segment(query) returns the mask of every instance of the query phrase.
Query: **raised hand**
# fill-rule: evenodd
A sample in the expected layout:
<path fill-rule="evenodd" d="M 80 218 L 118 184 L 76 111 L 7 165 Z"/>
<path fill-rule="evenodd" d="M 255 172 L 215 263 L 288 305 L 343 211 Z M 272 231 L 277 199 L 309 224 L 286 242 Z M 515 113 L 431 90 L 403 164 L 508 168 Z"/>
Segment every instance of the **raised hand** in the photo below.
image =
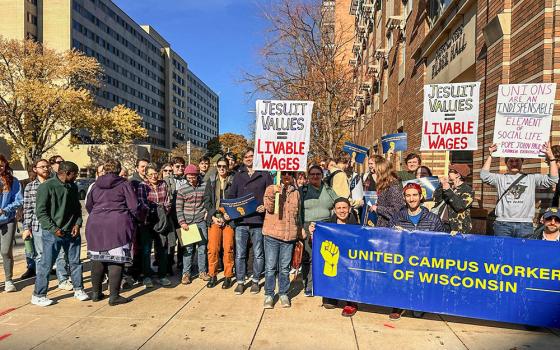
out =
<path fill-rule="evenodd" d="M 339 249 L 337 245 L 330 241 L 324 241 L 321 245 L 321 250 L 320 248 L 321 255 L 325 261 L 323 274 L 326 276 L 331 277 L 335 277 L 337 274 L 337 266 L 340 254 Z"/>

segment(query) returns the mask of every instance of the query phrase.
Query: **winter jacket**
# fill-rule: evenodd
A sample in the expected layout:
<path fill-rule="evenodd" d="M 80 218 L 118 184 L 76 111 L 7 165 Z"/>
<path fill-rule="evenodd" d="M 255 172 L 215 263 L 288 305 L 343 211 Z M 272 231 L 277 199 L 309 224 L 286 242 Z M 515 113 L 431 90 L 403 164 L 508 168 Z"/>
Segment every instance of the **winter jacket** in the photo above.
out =
<path fill-rule="evenodd" d="M 82 226 L 82 214 L 77 185 L 74 183 L 64 183 L 59 180 L 58 175 L 40 184 L 37 191 L 36 202 L 36 215 L 42 229 L 50 232 L 54 234 L 58 229 L 66 233 L 70 233 L 74 225 Z"/>
<path fill-rule="evenodd" d="M 282 219 L 279 218 L 279 214 L 274 212 L 275 204 L 276 185 L 269 185 L 266 189 L 264 197 L 264 203 L 266 214 L 262 231 L 263 235 L 272 237 L 284 241 L 294 241 L 300 236 L 301 230 L 301 226 L 299 213 L 300 207 L 300 193 L 295 187 L 290 185 L 287 189 L 286 194 L 286 199 L 283 208 L 283 215 Z"/>
<path fill-rule="evenodd" d="M 209 182 L 207 182 L 204 198 L 204 205 L 207 211 L 207 224 L 210 225 L 212 224 L 212 218 L 216 213 L 218 209 L 218 199 L 222 199 L 227 198 L 227 194 L 231 187 L 233 179 L 233 176 L 229 175 L 225 180 L 224 189 L 223 193 L 220 193 L 220 181 L 218 177 L 211 177 Z"/>
<path fill-rule="evenodd" d="M 378 219 L 376 227 L 390 227 L 389 223 L 394 215 L 405 206 L 405 202 L 402 193 L 402 187 L 399 182 L 395 181 L 387 188 L 382 191 L 378 191 L 377 210 Z"/>
<path fill-rule="evenodd" d="M 137 217 L 138 203 L 136 194 L 131 183 L 125 179 L 115 174 L 109 173 L 98 178 L 87 197 L 86 206 L 89 216 L 87 221 L 85 234 L 87 239 L 88 250 L 97 251 L 105 251 L 131 244 L 136 228 L 135 221 Z"/>
<path fill-rule="evenodd" d="M 255 197 L 258 206 L 262 205 L 266 188 L 272 184 L 273 182 L 271 175 L 267 172 L 261 171 L 255 171 L 250 177 L 246 167 L 242 166 L 234 176 L 230 190 L 228 191 L 227 198 L 232 199 L 242 197 L 251 194 Z M 235 221 L 236 225 L 249 225 L 262 226 L 265 214 L 256 212 L 250 215 L 240 218 Z"/>
<path fill-rule="evenodd" d="M 411 231 L 422 231 L 441 232 L 445 232 L 442 222 L 436 214 L 432 213 L 427 209 L 421 206 L 421 210 L 422 210 L 420 219 L 417 225 L 415 225 L 410 221 L 407 207 L 403 208 L 394 215 L 389 223 L 389 227 L 400 229 L 403 229 Z"/>
<path fill-rule="evenodd" d="M 439 217 L 442 217 L 443 211 L 447 209 L 447 223 L 444 219 L 444 226 L 449 226 L 446 230 L 447 232 L 456 233 L 461 233 L 465 234 L 470 233 L 472 226 L 472 222 L 470 212 L 474 198 L 474 193 L 471 187 L 467 183 L 463 183 L 455 189 L 449 189 L 443 190 L 441 186 L 436 189 L 434 193 L 435 206 L 439 206 L 443 200 L 445 203 L 439 211 Z"/>
<path fill-rule="evenodd" d="M 23 206 L 23 196 L 20 183 L 17 178 L 14 177 L 11 186 L 10 190 L 5 192 L 2 191 L 3 185 L 2 181 L 0 181 L 0 208 L 4 212 L 0 216 L 0 225 L 8 223 L 14 220 L 16 215 L 17 210 Z"/>

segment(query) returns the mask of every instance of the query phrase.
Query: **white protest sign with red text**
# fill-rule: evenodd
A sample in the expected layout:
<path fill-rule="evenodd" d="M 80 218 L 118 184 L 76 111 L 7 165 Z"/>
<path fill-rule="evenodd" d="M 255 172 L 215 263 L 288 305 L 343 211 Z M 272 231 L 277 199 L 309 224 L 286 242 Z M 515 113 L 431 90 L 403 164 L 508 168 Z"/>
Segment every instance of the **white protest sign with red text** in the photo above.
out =
<path fill-rule="evenodd" d="M 256 100 L 256 116 L 255 145 L 253 165 L 254 170 L 272 171 L 306 171 L 309 146 L 313 102 L 309 101 L 277 100 Z"/>
<path fill-rule="evenodd" d="M 480 82 L 470 82 L 469 83 L 435 84 L 424 86 L 424 105 L 421 150 L 444 151 L 467 150 L 477 150 L 477 139 L 479 108 L 479 102 Z"/>
<path fill-rule="evenodd" d="M 500 157 L 531 158 L 537 158 L 544 155 L 541 150 L 545 142 L 549 141 L 556 88 L 556 83 L 540 83 L 536 84 L 508 84 L 498 86 L 498 92 L 493 142 L 499 147 L 493 156 Z"/>

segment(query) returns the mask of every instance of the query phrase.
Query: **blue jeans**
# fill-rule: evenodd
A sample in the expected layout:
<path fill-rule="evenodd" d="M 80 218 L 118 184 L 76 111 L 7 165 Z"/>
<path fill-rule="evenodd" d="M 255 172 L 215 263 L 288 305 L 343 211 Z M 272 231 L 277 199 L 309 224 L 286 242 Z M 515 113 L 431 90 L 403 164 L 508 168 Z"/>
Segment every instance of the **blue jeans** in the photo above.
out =
<path fill-rule="evenodd" d="M 57 277 L 59 284 L 69 279 L 69 274 L 67 268 L 67 259 L 65 258 L 65 254 L 63 250 L 61 250 L 57 257 L 55 265 L 56 265 L 56 271 Z M 33 232 L 33 239 L 35 254 L 35 260 L 36 272 L 40 264 L 43 253 L 43 241 L 42 237 L 43 235 L 43 231 L 39 231 L 38 233 Z"/>
<path fill-rule="evenodd" d="M 183 253 L 183 275 L 187 273 L 192 275 L 192 267 L 193 255 L 195 248 L 195 244 L 197 248 L 198 273 L 207 273 L 207 242 L 208 238 L 207 227 L 205 221 L 200 223 L 196 223 L 200 231 L 202 238 L 200 242 L 186 246 Z"/>
<path fill-rule="evenodd" d="M 292 257 L 293 249 L 295 241 L 284 241 L 268 236 L 264 236 L 265 264 L 265 295 L 273 297 L 276 285 L 276 275 L 278 273 L 279 295 L 287 295 L 290 284 L 289 274 Z"/>
<path fill-rule="evenodd" d="M 83 281 L 82 277 L 83 267 L 80 261 L 81 239 L 80 235 L 72 238 L 69 233 L 65 233 L 65 237 L 58 237 L 48 231 L 42 230 L 43 254 L 37 269 L 37 273 L 34 292 L 34 296 L 46 296 L 48 289 L 49 277 L 50 271 L 59 255 L 61 249 L 68 255 L 72 281 L 74 290 L 79 290 L 83 289 Z"/>
<path fill-rule="evenodd" d="M 246 266 L 248 251 L 247 247 L 249 236 L 253 245 L 254 262 L 253 260 L 253 272 L 252 281 L 257 283 L 259 280 L 264 268 L 264 253 L 263 242 L 262 227 L 240 226 L 235 227 L 235 242 L 236 246 L 235 257 L 235 266 L 237 283 L 244 283 L 246 275 Z"/>
<path fill-rule="evenodd" d="M 516 238 L 527 238 L 531 237 L 534 233 L 533 223 L 523 222 L 513 222 L 495 221 L 493 227 L 495 236 L 506 236 Z"/>

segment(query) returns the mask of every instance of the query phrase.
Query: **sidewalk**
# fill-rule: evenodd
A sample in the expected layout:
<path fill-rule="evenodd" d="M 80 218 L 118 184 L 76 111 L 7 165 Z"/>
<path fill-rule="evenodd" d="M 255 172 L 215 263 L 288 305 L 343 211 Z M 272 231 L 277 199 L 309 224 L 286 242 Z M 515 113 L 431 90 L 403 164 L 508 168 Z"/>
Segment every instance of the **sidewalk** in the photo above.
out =
<path fill-rule="evenodd" d="M 241 296 L 235 296 L 232 289 L 222 291 L 221 286 L 209 290 L 203 281 L 197 279 L 189 286 L 180 285 L 176 277 L 172 288 L 158 288 L 148 291 L 139 286 L 123 294 L 136 299 L 127 305 L 111 307 L 104 301 L 98 303 L 76 301 L 70 292 L 54 289 L 56 281 L 51 281 L 50 297 L 58 303 L 44 309 L 30 304 L 33 279 L 16 283 L 19 293 L 0 293 L 0 349 L 18 350 L 23 349 L 153 349 L 161 350 L 174 349 L 394 349 L 400 350 L 411 349 L 560 349 L 560 336 L 551 330 L 527 331 L 520 326 L 428 314 L 423 320 L 406 317 L 397 322 L 388 321 L 388 308 L 361 306 L 359 312 L 351 319 L 340 316 L 341 309 L 329 310 L 322 309 L 320 298 L 306 298 L 300 291 L 301 283 L 294 283 L 292 289 L 293 303 L 291 309 L 276 308 L 265 312 L 262 308 L 263 294 L 253 295 L 247 291 Z M 85 264 L 85 288 L 91 288 L 89 264 Z M 15 275 L 19 276 L 26 268 L 23 260 L 15 265 Z"/>

